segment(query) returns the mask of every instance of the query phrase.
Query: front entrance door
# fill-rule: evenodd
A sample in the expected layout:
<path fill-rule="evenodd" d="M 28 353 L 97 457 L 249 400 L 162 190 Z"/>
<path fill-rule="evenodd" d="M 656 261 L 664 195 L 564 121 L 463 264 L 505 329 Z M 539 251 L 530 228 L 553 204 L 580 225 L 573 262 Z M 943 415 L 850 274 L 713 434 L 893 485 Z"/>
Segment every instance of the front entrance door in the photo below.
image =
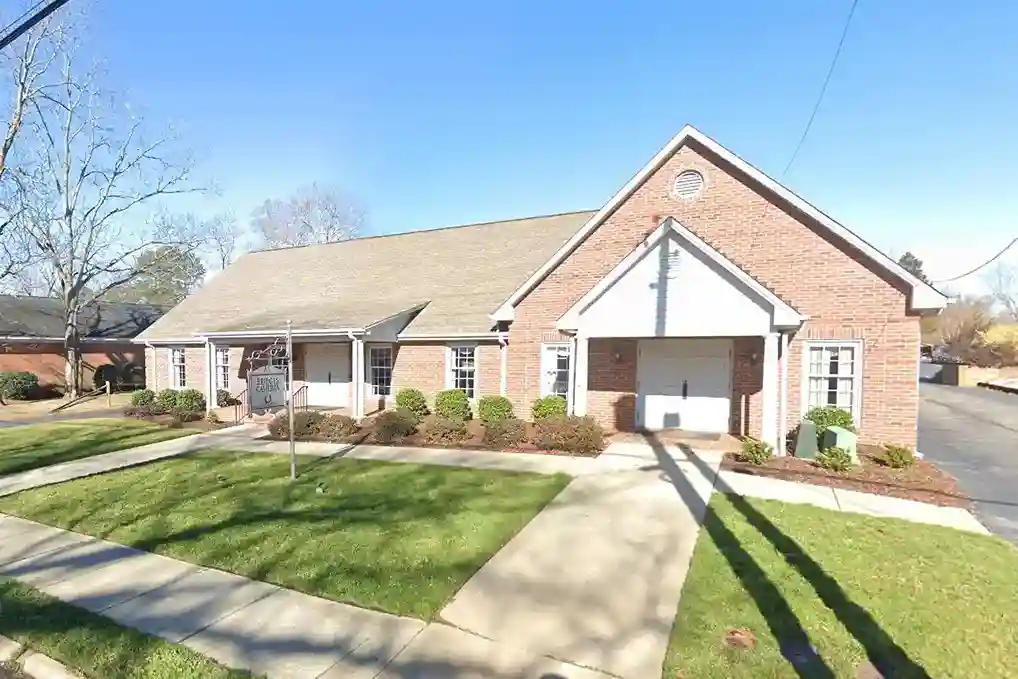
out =
<path fill-rule="evenodd" d="M 308 388 L 307 401 L 309 405 L 344 407 L 348 405 L 351 379 L 351 356 L 349 343 L 323 343 L 304 345 L 305 379 Z"/>
<path fill-rule="evenodd" d="M 672 429 L 724 433 L 729 429 L 731 387 L 731 341 L 726 339 L 649 339 L 639 341 L 637 373 L 637 425 L 646 430 Z"/>

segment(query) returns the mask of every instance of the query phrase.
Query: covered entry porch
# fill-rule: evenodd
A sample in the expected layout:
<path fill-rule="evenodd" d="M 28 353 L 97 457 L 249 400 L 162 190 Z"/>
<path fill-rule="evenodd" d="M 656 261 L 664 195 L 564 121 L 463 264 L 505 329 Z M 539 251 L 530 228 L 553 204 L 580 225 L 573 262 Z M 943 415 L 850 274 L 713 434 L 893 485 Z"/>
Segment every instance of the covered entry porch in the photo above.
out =
<path fill-rule="evenodd" d="M 780 452 L 787 405 L 789 340 L 805 317 L 673 219 L 668 218 L 639 246 L 602 279 L 559 320 L 558 329 L 571 335 L 573 363 L 569 404 L 572 413 L 589 414 L 619 429 L 670 430 L 751 435 L 767 442 Z"/>

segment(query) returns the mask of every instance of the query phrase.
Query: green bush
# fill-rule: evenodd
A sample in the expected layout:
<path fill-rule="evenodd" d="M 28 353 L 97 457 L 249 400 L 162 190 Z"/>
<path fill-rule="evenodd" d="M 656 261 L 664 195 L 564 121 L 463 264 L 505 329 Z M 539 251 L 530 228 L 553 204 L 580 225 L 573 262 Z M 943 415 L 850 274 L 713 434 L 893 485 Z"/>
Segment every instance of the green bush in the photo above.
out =
<path fill-rule="evenodd" d="M 233 396 L 229 390 L 223 389 L 218 389 L 216 392 L 216 403 L 217 407 L 223 407 L 239 405 L 240 401 Z"/>
<path fill-rule="evenodd" d="M 171 413 L 174 421 L 187 422 L 199 421 L 205 417 L 204 411 L 199 411 L 178 407 L 171 410 Z"/>
<path fill-rule="evenodd" d="M 484 443 L 490 446 L 500 448 L 515 447 L 521 444 L 526 438 L 526 423 L 518 419 L 506 419 L 485 424 Z"/>
<path fill-rule="evenodd" d="M 823 407 L 815 407 L 809 410 L 805 417 L 816 425 L 818 438 L 821 439 L 828 428 L 836 426 L 846 429 L 850 431 L 855 431 L 851 414 L 840 408 L 833 406 L 825 406 Z"/>
<path fill-rule="evenodd" d="M 398 391 L 395 398 L 396 408 L 408 411 L 416 415 L 419 421 L 429 414 L 429 410 L 425 396 L 420 390 L 413 388 L 403 388 Z"/>
<path fill-rule="evenodd" d="M 178 411 L 203 412 L 206 410 L 206 400 L 204 395 L 200 390 L 189 388 L 177 391 L 175 406 Z"/>
<path fill-rule="evenodd" d="M 817 454 L 816 459 L 817 465 L 826 470 L 837 472 L 844 472 L 849 470 L 853 465 L 853 461 L 851 455 L 844 449 L 837 447 L 830 447 L 823 450 Z"/>
<path fill-rule="evenodd" d="M 0 398 L 4 398 L 14 400 L 26 400 L 35 397 L 39 392 L 39 384 L 37 375 L 33 373 L 25 371 L 20 371 L 16 372 L 0 372 Z"/>
<path fill-rule="evenodd" d="M 146 405 L 130 406 L 124 409 L 123 414 L 127 417 L 134 417 L 143 419 L 168 414 L 167 410 L 156 403 L 152 403 Z"/>
<path fill-rule="evenodd" d="M 582 455 L 592 455 L 601 451 L 604 446 L 604 432 L 598 423 L 590 417 L 570 416 L 572 417 L 551 417 L 542 419 L 535 423 L 534 430 L 533 443 L 542 449 L 560 451 Z"/>
<path fill-rule="evenodd" d="M 471 416 L 471 411 L 469 401 L 466 392 L 460 389 L 451 389 L 438 392 L 435 399 L 435 407 L 434 411 L 437 416 L 451 419 L 468 420 Z"/>
<path fill-rule="evenodd" d="M 381 443 L 397 443 L 414 434 L 419 423 L 414 413 L 410 411 L 397 409 L 398 410 L 384 412 L 377 417 L 374 424 L 374 439 Z"/>
<path fill-rule="evenodd" d="M 148 406 L 153 405 L 156 401 L 156 395 L 151 389 L 144 389 L 142 390 L 136 391 L 132 394 L 131 401 L 131 406 Z"/>
<path fill-rule="evenodd" d="M 313 438 L 319 436 L 320 426 L 325 417 L 322 413 L 313 411 L 306 411 L 294 413 L 294 439 L 299 440 Z M 289 440 L 289 413 L 284 409 L 276 415 L 269 423 L 268 427 L 271 438 Z"/>
<path fill-rule="evenodd" d="M 344 415 L 334 414 L 326 414 L 318 425 L 318 435 L 331 442 L 338 442 L 359 432 L 359 427 L 356 421 L 352 418 Z"/>
<path fill-rule="evenodd" d="M 567 403 L 565 398 L 559 395 L 551 395 L 535 400 L 532 409 L 532 417 L 535 422 L 549 418 L 556 417 L 565 417 L 567 413 Z"/>
<path fill-rule="evenodd" d="M 768 443 L 754 439 L 748 437 L 742 444 L 740 459 L 755 465 L 763 465 L 773 457 L 773 447 Z"/>
<path fill-rule="evenodd" d="M 913 465 L 915 461 L 915 454 L 910 448 L 903 446 L 891 444 L 884 444 L 884 461 L 890 468 L 901 469 L 909 467 Z"/>
<path fill-rule="evenodd" d="M 468 437 L 468 433 L 465 420 L 449 418 L 438 416 L 433 416 L 425 421 L 423 431 L 425 441 L 432 444 L 443 445 L 454 445 L 460 443 Z"/>
<path fill-rule="evenodd" d="M 214 411 L 210 411 L 205 417 L 205 419 L 209 424 L 216 425 L 222 424 L 222 420 Z"/>
<path fill-rule="evenodd" d="M 170 411 L 177 407 L 178 391 L 173 389 L 163 389 L 157 394 L 155 402 L 166 411 Z"/>
<path fill-rule="evenodd" d="M 484 396 L 478 400 L 477 407 L 478 417 L 483 423 L 488 424 L 515 418 L 512 404 L 509 399 L 503 396 Z"/>

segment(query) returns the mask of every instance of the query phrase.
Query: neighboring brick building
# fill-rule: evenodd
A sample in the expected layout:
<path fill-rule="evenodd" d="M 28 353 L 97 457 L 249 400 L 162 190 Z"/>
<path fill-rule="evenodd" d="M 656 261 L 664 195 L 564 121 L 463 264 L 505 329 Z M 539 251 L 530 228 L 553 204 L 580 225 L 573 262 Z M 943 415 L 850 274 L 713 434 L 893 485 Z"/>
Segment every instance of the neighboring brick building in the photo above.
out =
<path fill-rule="evenodd" d="M 385 395 L 411 385 L 431 394 L 443 388 L 462 386 L 474 396 L 505 393 L 524 416 L 535 398 L 552 392 L 566 396 L 572 412 L 591 414 L 611 429 L 678 428 L 754 435 L 776 444 L 811 405 L 834 404 L 852 411 L 864 440 L 915 445 L 920 315 L 938 313 L 947 300 L 863 240 L 701 133 L 687 126 L 600 210 L 354 240 L 335 244 L 248 254 L 142 334 L 149 347 L 149 384 L 159 386 L 197 386 L 210 393 L 218 386 L 241 392 L 251 350 L 281 335 L 286 320 L 294 322 L 296 380 L 308 387 L 309 402 L 349 407 L 356 416 L 385 405 Z"/>
<path fill-rule="evenodd" d="M 26 296 L 0 295 L 0 372 L 25 371 L 37 374 L 41 388 L 62 392 L 66 384 L 63 307 L 58 299 Z M 167 308 L 150 305 L 111 303 L 102 302 L 83 308 L 78 316 L 79 345 L 81 353 L 82 385 L 91 390 L 96 370 L 101 369 L 115 375 L 119 382 L 140 384 L 144 378 L 144 350 L 132 340 L 163 314 Z"/>

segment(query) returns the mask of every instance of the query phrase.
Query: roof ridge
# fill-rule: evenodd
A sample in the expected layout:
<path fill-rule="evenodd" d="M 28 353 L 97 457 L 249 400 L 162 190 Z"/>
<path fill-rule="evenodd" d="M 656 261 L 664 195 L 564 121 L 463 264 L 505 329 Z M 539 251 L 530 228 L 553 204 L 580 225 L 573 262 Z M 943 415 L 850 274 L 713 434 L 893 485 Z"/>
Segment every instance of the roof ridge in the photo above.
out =
<path fill-rule="evenodd" d="M 532 216 L 493 220 L 473 223 L 452 225 L 392 233 L 366 235 L 328 243 L 315 243 L 254 250 L 246 254 L 258 254 L 294 250 L 303 248 L 333 246 L 347 243 L 428 233 L 451 230 L 490 226 L 514 222 L 531 221 L 541 219 L 547 219 L 596 212 L 596 210 L 577 210 Z"/>

